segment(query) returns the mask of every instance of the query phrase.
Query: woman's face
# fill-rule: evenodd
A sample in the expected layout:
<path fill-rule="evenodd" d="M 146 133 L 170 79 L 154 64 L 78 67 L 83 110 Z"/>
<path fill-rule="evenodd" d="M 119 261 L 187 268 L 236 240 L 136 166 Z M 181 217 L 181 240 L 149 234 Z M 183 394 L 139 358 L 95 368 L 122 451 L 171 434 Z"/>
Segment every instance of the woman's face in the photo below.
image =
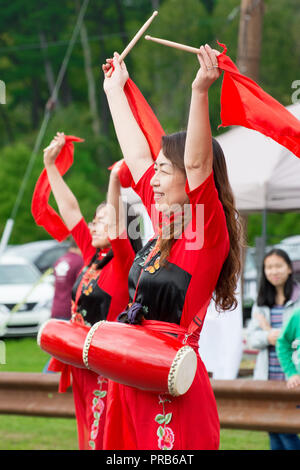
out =
<path fill-rule="evenodd" d="M 97 211 L 94 219 L 89 225 L 90 232 L 92 237 L 92 243 L 93 247 L 102 249 L 108 247 L 110 244 L 108 237 L 108 213 L 107 206 L 101 206 Z"/>
<path fill-rule="evenodd" d="M 165 156 L 161 150 L 154 165 L 155 174 L 152 178 L 150 183 L 153 188 L 155 204 L 157 210 L 164 213 L 169 213 L 171 206 L 176 212 L 176 207 L 182 206 L 189 201 L 185 191 L 186 175 L 179 169 L 168 159 Z"/>
<path fill-rule="evenodd" d="M 264 264 L 264 272 L 267 279 L 274 287 L 283 287 L 292 271 L 290 267 L 282 257 L 275 254 L 272 254 L 265 259 Z"/>

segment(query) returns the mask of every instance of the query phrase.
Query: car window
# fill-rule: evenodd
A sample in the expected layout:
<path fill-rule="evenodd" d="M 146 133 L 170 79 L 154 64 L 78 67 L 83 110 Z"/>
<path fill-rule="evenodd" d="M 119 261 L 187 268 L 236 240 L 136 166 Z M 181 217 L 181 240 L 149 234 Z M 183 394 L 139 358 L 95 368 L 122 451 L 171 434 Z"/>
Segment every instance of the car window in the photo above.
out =
<path fill-rule="evenodd" d="M 13 247 L 9 247 L 7 251 L 10 254 L 16 255 L 20 255 L 28 260 L 32 262 L 38 257 L 41 251 L 41 249 L 37 247 L 32 247 L 28 248 L 28 247 L 24 249 L 23 245 Z"/>
<path fill-rule="evenodd" d="M 39 278 L 39 274 L 30 266 L 24 265 L 8 265 L 2 264 L 0 267 L 0 285 L 7 284 L 32 284 L 36 282 Z"/>
<path fill-rule="evenodd" d="M 41 254 L 37 260 L 35 262 L 36 266 L 42 271 L 46 270 L 47 268 L 52 267 L 59 257 L 63 255 L 67 250 L 67 247 L 61 246 L 60 247 L 56 247 Z"/>

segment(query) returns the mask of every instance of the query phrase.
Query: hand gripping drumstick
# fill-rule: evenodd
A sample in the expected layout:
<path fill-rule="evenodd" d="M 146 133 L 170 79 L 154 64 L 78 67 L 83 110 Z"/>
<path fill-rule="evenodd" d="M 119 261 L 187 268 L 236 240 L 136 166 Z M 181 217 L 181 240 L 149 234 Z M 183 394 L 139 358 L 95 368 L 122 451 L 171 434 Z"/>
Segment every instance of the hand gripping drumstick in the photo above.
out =
<path fill-rule="evenodd" d="M 146 35 L 145 38 L 146 40 L 150 40 L 154 42 L 160 43 L 160 44 L 164 45 L 178 49 L 189 52 L 199 54 L 201 49 L 192 47 L 186 45 L 174 42 L 167 40 L 162 39 L 153 37 L 148 35 Z"/>
<path fill-rule="evenodd" d="M 158 13 L 158 11 L 154 11 L 152 15 L 144 24 L 132 39 L 124 50 L 119 57 L 119 62 L 121 63 L 140 38 L 146 30 L 150 25 L 155 17 Z"/>

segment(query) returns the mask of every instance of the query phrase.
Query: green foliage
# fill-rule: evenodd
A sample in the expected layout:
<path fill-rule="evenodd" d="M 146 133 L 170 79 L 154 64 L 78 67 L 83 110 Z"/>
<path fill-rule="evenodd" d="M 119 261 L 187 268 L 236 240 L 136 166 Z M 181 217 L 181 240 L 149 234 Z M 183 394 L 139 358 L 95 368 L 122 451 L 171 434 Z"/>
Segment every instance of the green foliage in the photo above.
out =
<path fill-rule="evenodd" d="M 267 244 L 271 245 L 279 243 L 282 239 L 286 237 L 300 234 L 300 219 L 299 212 L 277 213 L 271 213 L 273 212 L 267 214 Z M 257 213 L 253 214 L 250 214 L 248 218 L 248 239 L 247 241 L 249 246 L 255 246 L 255 237 L 260 237 L 262 234 L 262 215 Z"/>

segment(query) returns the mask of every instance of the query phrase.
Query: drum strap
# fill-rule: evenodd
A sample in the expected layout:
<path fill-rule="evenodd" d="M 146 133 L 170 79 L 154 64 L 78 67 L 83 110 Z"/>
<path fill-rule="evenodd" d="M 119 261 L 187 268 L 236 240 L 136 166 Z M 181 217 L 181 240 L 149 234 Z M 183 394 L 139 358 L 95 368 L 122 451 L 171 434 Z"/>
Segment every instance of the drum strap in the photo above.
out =
<path fill-rule="evenodd" d="M 208 300 L 194 317 L 187 328 L 178 325 L 174 323 L 162 322 L 158 321 L 144 320 L 142 324 L 146 327 L 167 333 L 171 333 L 179 335 L 184 335 L 184 339 L 183 342 L 185 343 L 190 336 L 195 335 L 199 335 L 201 331 L 208 306 L 210 302 L 210 298 Z M 146 258 L 145 265 L 149 262 L 152 257 L 156 255 L 159 250 L 159 237 L 158 237 L 155 245 Z M 132 303 L 134 303 L 136 298 L 139 284 L 143 269 L 142 267 L 137 283 L 135 293 L 133 298 Z"/>
<path fill-rule="evenodd" d="M 195 315 L 188 328 L 188 334 L 192 334 L 198 331 L 200 333 L 202 329 L 203 324 L 207 309 L 209 305 L 211 299 L 209 298 L 207 302 L 203 305 L 197 314 L 198 315 Z"/>

